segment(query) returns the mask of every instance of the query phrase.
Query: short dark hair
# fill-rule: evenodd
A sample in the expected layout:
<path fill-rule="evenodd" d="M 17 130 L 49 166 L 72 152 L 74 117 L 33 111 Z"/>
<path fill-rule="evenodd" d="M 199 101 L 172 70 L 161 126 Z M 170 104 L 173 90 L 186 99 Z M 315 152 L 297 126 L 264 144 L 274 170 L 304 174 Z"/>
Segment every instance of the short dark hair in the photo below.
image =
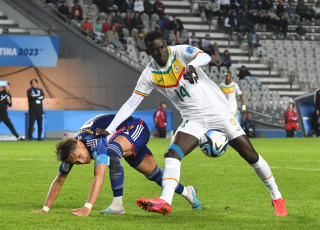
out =
<path fill-rule="evenodd" d="M 161 107 L 163 103 L 164 104 L 166 105 L 166 103 L 165 102 L 161 102 L 160 105 Z"/>
<path fill-rule="evenodd" d="M 31 79 L 30 82 L 30 86 L 34 80 L 37 84 L 38 83 L 37 79 Z"/>
<path fill-rule="evenodd" d="M 58 161 L 66 162 L 70 154 L 76 149 L 77 141 L 75 138 L 73 138 L 67 137 L 69 138 L 65 138 L 57 142 L 56 147 L 56 151 L 55 149 L 56 156 Z"/>
<path fill-rule="evenodd" d="M 144 42 L 147 48 L 149 42 L 153 41 L 159 38 L 163 38 L 164 40 L 164 35 L 161 33 L 157 31 L 151 31 L 147 33 L 144 39 Z"/>

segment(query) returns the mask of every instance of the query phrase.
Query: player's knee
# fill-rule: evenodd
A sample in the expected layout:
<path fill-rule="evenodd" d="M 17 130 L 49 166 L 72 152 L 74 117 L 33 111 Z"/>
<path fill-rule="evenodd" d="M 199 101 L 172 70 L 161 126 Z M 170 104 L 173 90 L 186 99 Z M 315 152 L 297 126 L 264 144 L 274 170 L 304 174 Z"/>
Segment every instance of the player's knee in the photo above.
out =
<path fill-rule="evenodd" d="M 110 158 L 115 157 L 120 159 L 121 157 L 122 159 L 123 154 L 123 150 L 121 146 L 118 142 L 113 142 L 115 141 L 111 142 L 110 142 L 107 148 L 108 154 L 109 157 L 110 155 Z"/>
<path fill-rule="evenodd" d="M 259 160 L 259 156 L 255 150 L 251 150 L 246 153 L 246 159 L 245 157 L 246 161 L 250 164 L 254 164 L 255 163 Z"/>
<path fill-rule="evenodd" d="M 180 160 L 181 160 L 181 158 L 178 153 L 171 149 L 169 149 L 164 155 L 165 158 L 174 158 Z"/>

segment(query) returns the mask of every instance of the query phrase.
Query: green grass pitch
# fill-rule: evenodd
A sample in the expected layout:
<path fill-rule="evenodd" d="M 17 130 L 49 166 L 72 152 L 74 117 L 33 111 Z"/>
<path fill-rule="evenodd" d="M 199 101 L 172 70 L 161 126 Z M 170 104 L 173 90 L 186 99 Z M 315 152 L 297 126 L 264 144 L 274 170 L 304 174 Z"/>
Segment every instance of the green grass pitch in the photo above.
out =
<path fill-rule="evenodd" d="M 253 144 L 257 151 L 270 165 L 286 204 L 289 215 L 285 217 L 278 217 L 274 215 L 274 209 L 271 205 L 270 195 L 267 189 L 255 174 L 251 167 L 230 147 L 225 155 L 216 159 L 211 159 L 203 155 L 198 148 L 188 156 L 182 160 L 181 177 L 180 182 L 185 185 L 195 185 L 198 191 L 198 197 L 204 205 L 204 209 L 194 211 L 184 198 L 178 195 L 174 197 L 172 214 L 165 216 L 155 213 L 148 213 L 140 210 L 136 204 L 137 198 L 146 197 L 150 198 L 161 194 L 161 188 L 154 183 L 149 181 L 142 175 L 131 168 L 123 161 L 125 176 L 124 204 L 126 211 L 126 215 L 100 215 L 99 211 L 108 207 L 112 200 L 112 193 L 108 176 L 97 201 L 89 217 L 77 217 L 72 215 L 71 209 L 81 207 L 85 204 L 93 176 L 93 164 L 75 166 L 68 177 L 57 200 L 48 214 L 36 213 L 30 211 L 42 209 L 50 184 L 57 174 L 59 164 L 55 159 L 53 151 L 56 141 L 48 140 L 41 142 L 0 142 L 0 229 L 320 229 L 320 140 L 315 138 L 295 138 L 293 139 L 252 139 Z M 169 139 L 151 139 L 148 145 L 160 167 L 163 168 L 163 155 L 169 143 Z"/>

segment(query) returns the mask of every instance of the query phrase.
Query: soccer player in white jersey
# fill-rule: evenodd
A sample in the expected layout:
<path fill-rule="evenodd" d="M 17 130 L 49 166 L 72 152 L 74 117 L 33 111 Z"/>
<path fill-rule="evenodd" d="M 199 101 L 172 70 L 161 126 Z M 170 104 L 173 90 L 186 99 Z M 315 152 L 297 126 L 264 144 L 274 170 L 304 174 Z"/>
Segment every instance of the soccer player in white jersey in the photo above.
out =
<path fill-rule="evenodd" d="M 183 122 L 176 132 L 165 154 L 165 167 L 162 179 L 162 193 L 160 199 L 139 198 L 136 203 L 144 210 L 166 214 L 170 214 L 172 201 L 175 189 L 179 182 L 180 174 L 181 160 L 199 145 L 199 139 L 207 129 L 218 128 L 228 135 L 230 146 L 234 148 L 251 166 L 270 191 L 272 198 L 272 203 L 275 208 L 275 215 L 288 215 L 285 206 L 285 202 L 282 198 L 270 168 L 265 160 L 257 154 L 238 122 L 234 118 L 230 112 L 226 98 L 216 84 L 210 80 L 200 67 L 208 64 L 211 59 L 209 55 L 194 47 L 186 45 L 180 45 L 169 48 L 161 33 L 154 31 L 149 31 L 145 37 L 146 51 L 153 58 L 142 73 L 139 79 L 132 95 L 120 109 L 112 123 L 104 130 L 96 134 L 107 135 L 113 132 L 120 123 L 127 118 L 150 93 L 155 88 L 170 100 L 180 112 L 183 119 Z"/>
<path fill-rule="evenodd" d="M 226 98 L 228 102 L 229 108 L 232 114 L 237 121 L 238 119 L 238 111 L 237 98 L 237 94 L 240 98 L 242 103 L 242 111 L 246 111 L 246 108 L 242 92 L 238 84 L 232 81 L 232 77 L 231 72 L 228 71 L 225 76 L 225 82 L 221 83 L 219 86 L 221 90 L 225 95 Z"/>

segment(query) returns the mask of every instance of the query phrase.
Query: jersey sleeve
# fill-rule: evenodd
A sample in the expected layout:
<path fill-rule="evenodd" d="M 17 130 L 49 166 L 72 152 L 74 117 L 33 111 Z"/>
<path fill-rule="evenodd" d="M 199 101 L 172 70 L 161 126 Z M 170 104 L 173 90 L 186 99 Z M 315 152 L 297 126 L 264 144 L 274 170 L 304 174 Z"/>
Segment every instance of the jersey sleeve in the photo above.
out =
<path fill-rule="evenodd" d="M 110 163 L 109 157 L 107 153 L 107 138 L 100 137 L 97 141 L 97 144 L 94 150 L 93 151 L 93 157 L 95 161 L 94 167 L 97 167 L 98 165 L 103 164 L 109 165 Z"/>
<path fill-rule="evenodd" d="M 195 47 L 187 45 L 179 45 L 181 46 L 176 46 L 178 52 L 181 57 L 183 58 L 185 63 L 188 64 L 197 57 L 198 54 L 203 53 L 204 53 L 203 51 Z"/>
<path fill-rule="evenodd" d="M 69 173 L 71 170 L 73 166 L 73 164 L 69 164 L 69 163 L 62 162 L 59 168 L 59 171 L 60 173 L 65 175 Z"/>
<path fill-rule="evenodd" d="M 147 97 L 148 97 L 152 90 L 154 89 L 155 85 L 152 77 L 151 70 L 151 69 L 147 67 L 142 73 L 140 77 L 134 90 L 134 94 L 135 93 L 142 96 Z"/>
<path fill-rule="evenodd" d="M 238 84 L 235 83 L 235 87 L 237 95 L 242 95 L 242 92 Z"/>

